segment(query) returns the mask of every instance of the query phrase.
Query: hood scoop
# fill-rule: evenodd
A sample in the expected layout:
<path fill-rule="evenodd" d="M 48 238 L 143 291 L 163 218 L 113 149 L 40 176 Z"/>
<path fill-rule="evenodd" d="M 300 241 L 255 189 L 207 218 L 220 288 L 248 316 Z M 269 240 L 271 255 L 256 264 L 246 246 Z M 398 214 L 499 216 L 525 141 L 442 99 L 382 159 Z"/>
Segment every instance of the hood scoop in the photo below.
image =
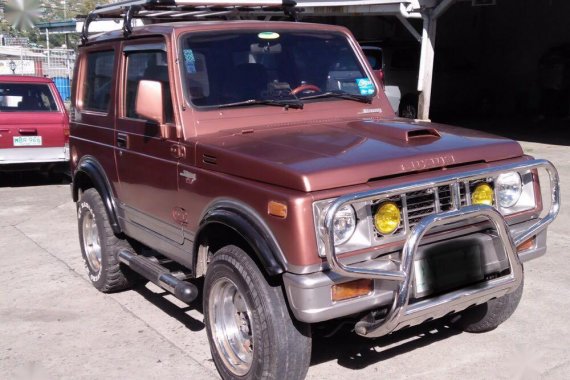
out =
<path fill-rule="evenodd" d="M 441 137 L 438 131 L 434 128 L 425 127 L 417 125 L 405 123 L 384 123 L 376 121 L 366 120 L 368 121 L 362 121 L 350 123 L 352 127 L 373 131 L 387 138 L 404 142 L 410 142 L 419 140 L 430 139 L 428 140 L 438 139 Z"/>
<path fill-rule="evenodd" d="M 413 139 L 424 138 L 439 138 L 441 137 L 439 133 L 436 129 L 430 128 L 418 128 L 420 129 L 415 129 L 407 131 L 406 137 L 406 141 L 409 141 Z"/>

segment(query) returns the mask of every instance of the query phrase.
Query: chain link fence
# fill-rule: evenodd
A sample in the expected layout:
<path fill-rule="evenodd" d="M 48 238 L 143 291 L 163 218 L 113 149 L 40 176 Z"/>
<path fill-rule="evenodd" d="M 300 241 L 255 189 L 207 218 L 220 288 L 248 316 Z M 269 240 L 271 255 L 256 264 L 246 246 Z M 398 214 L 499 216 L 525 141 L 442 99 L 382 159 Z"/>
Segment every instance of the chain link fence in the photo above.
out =
<path fill-rule="evenodd" d="M 55 83 L 64 101 L 69 101 L 71 93 L 71 84 L 76 56 L 75 50 L 57 48 L 51 49 L 31 48 L 16 46 L 0 46 L 0 75 L 28 75 L 46 77 L 51 78 Z"/>

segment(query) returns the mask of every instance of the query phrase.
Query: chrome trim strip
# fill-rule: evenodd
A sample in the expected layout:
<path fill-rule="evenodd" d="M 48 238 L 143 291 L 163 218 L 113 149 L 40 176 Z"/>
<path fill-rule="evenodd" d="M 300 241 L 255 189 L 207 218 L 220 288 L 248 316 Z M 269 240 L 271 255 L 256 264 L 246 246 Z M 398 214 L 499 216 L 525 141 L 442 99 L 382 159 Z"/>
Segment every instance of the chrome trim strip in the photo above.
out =
<path fill-rule="evenodd" d="M 530 238 L 546 229 L 547 225 L 551 223 L 557 216 L 560 210 L 560 206 L 561 198 L 560 194 L 559 177 L 558 173 L 553 164 L 545 160 L 535 160 L 538 161 L 542 161 L 544 165 L 540 165 L 548 172 L 550 178 L 551 198 L 551 203 L 549 213 L 544 218 L 540 219 L 524 233 L 523 233 L 513 238 L 515 246 L 519 245 Z M 536 169 L 540 166 L 527 168 L 530 169 Z"/>
<path fill-rule="evenodd" d="M 325 241 L 325 253 L 331 270 L 345 277 L 369 278 L 401 282 L 395 295 L 392 307 L 385 319 L 366 327 L 366 322 L 358 322 L 357 331 L 360 335 L 375 336 L 385 335 L 398 327 L 400 322 L 417 312 L 416 306 L 407 311 L 411 281 L 413 277 L 413 263 L 416 252 L 421 240 L 427 231 L 434 227 L 476 217 L 484 217 L 492 223 L 503 242 L 511 268 L 511 275 L 489 281 L 479 290 L 467 289 L 450 293 L 439 303 L 430 303 L 429 307 L 439 308 L 444 307 L 449 308 L 459 304 L 474 302 L 482 298 L 493 297 L 500 293 L 506 294 L 516 288 L 522 279 L 522 265 L 516 251 L 516 247 L 526 240 L 543 231 L 556 217 L 560 208 L 560 193 L 558 172 L 548 160 L 531 160 L 524 163 L 502 165 L 491 169 L 479 169 L 460 174 L 448 175 L 408 185 L 388 187 L 381 191 L 377 190 L 347 195 L 338 198 L 329 207 L 324 219 L 323 237 Z M 333 226 L 334 216 L 339 209 L 346 204 L 391 196 L 428 187 L 457 183 L 483 176 L 496 176 L 501 172 L 517 170 L 529 170 L 544 168 L 550 177 L 551 195 L 551 203 L 549 212 L 544 218 L 540 219 L 525 231 L 513 237 L 502 215 L 493 207 L 480 205 L 463 207 L 454 200 L 454 206 L 460 209 L 426 216 L 413 228 L 405 243 L 399 270 L 390 271 L 344 265 L 338 258 L 334 246 Z"/>
<path fill-rule="evenodd" d="M 450 189 L 452 201 L 452 210 L 459 210 L 461 207 L 461 196 L 460 183 L 458 182 L 454 182 L 456 183 L 451 184 Z"/>
<path fill-rule="evenodd" d="M 434 203 L 435 212 L 436 214 L 441 212 L 441 203 L 439 195 L 439 190 L 441 190 L 437 187 L 433 187 L 434 197 Z"/>

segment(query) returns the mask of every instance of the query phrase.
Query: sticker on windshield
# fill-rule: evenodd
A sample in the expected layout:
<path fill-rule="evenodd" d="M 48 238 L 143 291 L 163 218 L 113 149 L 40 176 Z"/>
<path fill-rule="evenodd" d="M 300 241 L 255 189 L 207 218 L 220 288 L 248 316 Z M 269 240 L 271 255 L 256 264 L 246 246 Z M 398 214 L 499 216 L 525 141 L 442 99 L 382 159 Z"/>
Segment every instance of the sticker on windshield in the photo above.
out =
<path fill-rule="evenodd" d="M 192 49 L 183 49 L 184 61 L 185 66 L 187 74 L 196 73 L 195 58 Z"/>
<path fill-rule="evenodd" d="M 281 36 L 277 33 L 273 32 L 262 32 L 258 34 L 258 38 L 266 40 L 272 40 L 277 39 Z"/>
<path fill-rule="evenodd" d="M 361 95 L 373 95 L 375 90 L 373 82 L 370 79 L 366 78 L 358 78 L 357 80 L 356 78 L 356 83 L 359 89 Z"/>

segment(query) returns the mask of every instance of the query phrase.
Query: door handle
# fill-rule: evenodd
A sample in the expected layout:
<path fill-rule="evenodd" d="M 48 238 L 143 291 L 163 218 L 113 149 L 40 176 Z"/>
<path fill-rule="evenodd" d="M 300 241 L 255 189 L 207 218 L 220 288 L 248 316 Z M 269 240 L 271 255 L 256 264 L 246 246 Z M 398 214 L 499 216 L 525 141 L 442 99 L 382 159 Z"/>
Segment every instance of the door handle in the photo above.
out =
<path fill-rule="evenodd" d="M 128 135 L 123 133 L 119 133 L 117 134 L 116 143 L 117 147 L 122 148 L 128 148 Z"/>
<path fill-rule="evenodd" d="M 37 135 L 37 129 L 35 128 L 20 128 L 19 131 L 20 134 L 23 135 Z"/>
<path fill-rule="evenodd" d="M 184 158 L 186 155 L 186 151 L 185 147 L 178 144 L 177 144 L 170 146 L 170 152 L 173 157 L 177 159 Z"/>

